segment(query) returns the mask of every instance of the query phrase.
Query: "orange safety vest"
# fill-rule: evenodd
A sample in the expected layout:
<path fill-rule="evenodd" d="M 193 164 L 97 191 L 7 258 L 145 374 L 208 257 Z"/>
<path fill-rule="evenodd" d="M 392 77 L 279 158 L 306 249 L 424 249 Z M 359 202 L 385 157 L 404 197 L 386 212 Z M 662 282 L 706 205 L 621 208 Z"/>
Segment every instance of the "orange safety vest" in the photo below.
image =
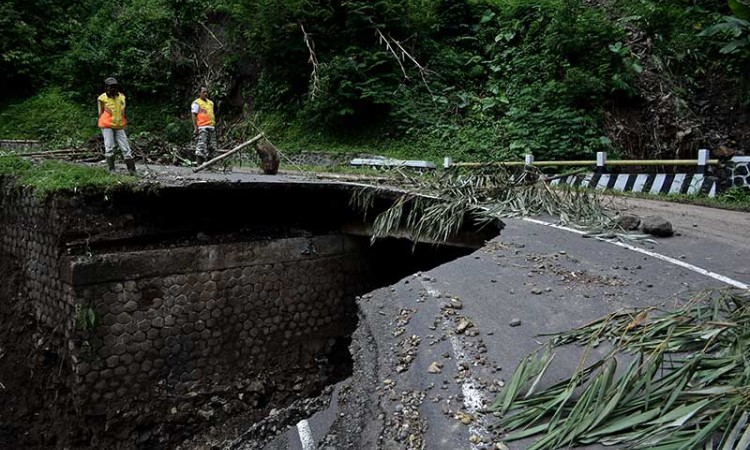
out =
<path fill-rule="evenodd" d="M 115 97 L 110 97 L 105 93 L 98 96 L 98 101 L 104 105 L 98 120 L 98 128 L 124 129 L 127 124 L 125 113 L 126 102 L 124 94 L 120 93 Z"/>
<path fill-rule="evenodd" d="M 210 100 L 202 100 L 201 98 L 197 98 L 194 102 L 198 105 L 198 112 L 196 116 L 197 127 L 214 126 L 215 124 L 214 107 L 214 103 Z"/>

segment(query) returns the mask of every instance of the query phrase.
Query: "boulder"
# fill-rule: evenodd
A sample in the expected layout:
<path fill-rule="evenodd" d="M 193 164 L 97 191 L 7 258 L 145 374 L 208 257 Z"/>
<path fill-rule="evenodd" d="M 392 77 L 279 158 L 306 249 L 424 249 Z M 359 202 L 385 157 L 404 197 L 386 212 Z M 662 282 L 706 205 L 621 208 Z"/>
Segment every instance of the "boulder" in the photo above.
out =
<path fill-rule="evenodd" d="M 641 223 L 643 233 L 649 234 L 660 237 L 671 237 L 674 233 L 672 224 L 661 216 L 649 216 L 642 219 Z"/>
<path fill-rule="evenodd" d="M 260 159 L 260 167 L 264 174 L 273 175 L 277 174 L 279 168 L 280 160 L 279 153 L 274 146 L 267 141 L 266 140 L 257 142 L 255 147 Z"/>
<path fill-rule="evenodd" d="M 638 215 L 627 214 L 621 215 L 616 218 L 616 224 L 624 230 L 629 231 L 637 230 L 641 223 L 641 219 Z"/>

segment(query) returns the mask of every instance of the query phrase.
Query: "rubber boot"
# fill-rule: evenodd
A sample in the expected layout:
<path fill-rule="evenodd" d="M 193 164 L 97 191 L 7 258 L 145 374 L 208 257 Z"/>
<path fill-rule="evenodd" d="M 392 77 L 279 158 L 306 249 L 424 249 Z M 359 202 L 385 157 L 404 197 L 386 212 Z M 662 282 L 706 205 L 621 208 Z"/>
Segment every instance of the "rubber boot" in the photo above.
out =
<path fill-rule="evenodd" d="M 133 159 L 132 158 L 130 159 L 126 159 L 125 162 L 128 172 L 130 175 L 135 176 L 136 174 L 135 164 Z"/>
<path fill-rule="evenodd" d="M 206 158 L 204 156 L 198 155 L 197 154 L 196 159 L 197 166 L 199 166 L 205 163 L 206 162 Z"/>
<path fill-rule="evenodd" d="M 113 157 L 105 157 L 108 169 L 110 172 L 114 172 L 115 170 L 115 158 Z"/>

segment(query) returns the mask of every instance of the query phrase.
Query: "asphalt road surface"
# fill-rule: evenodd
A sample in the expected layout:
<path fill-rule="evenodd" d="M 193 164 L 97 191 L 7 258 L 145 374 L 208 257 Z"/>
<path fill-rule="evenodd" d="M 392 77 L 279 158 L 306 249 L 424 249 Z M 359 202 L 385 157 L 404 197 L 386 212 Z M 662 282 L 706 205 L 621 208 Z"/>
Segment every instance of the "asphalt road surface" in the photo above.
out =
<path fill-rule="evenodd" d="M 329 408 L 298 424 L 265 449 L 350 449 L 381 448 L 474 449 L 496 448 L 498 441 L 489 430 L 494 419 L 478 413 L 509 378 L 521 358 L 538 347 L 545 339 L 538 334 L 568 330 L 620 309 L 654 305 L 670 307 L 690 293 L 707 288 L 750 285 L 750 215 L 682 205 L 637 200 L 625 203 L 629 211 L 644 215 L 659 214 L 673 221 L 679 236 L 658 240 L 658 244 L 631 244 L 635 250 L 584 237 L 573 232 L 526 220 L 509 220 L 501 236 L 476 253 L 424 273 L 405 278 L 391 287 L 381 289 L 360 299 L 361 325 L 356 338 L 367 343 L 368 351 L 358 351 L 354 377 L 340 384 Z M 580 356 L 574 348 L 559 350 L 547 383 L 560 381 L 577 365 Z M 507 444 L 510 449 L 524 449 L 529 441 Z M 460 301 L 460 309 L 446 308 L 452 299 Z M 456 331 L 462 322 L 472 324 L 462 334 Z M 439 373 L 431 373 L 430 366 L 439 366 Z"/>
<path fill-rule="evenodd" d="M 481 414 L 481 409 L 494 399 L 521 359 L 546 341 L 542 334 L 569 330 L 620 309 L 658 305 L 670 308 L 692 293 L 708 288 L 747 288 L 750 283 L 750 214 L 640 199 L 616 199 L 617 209 L 642 216 L 661 215 L 672 222 L 677 234 L 672 238 L 658 239 L 656 244 L 609 242 L 583 237 L 571 230 L 556 228 L 543 219 L 507 220 L 503 234 L 473 254 L 423 273 L 416 274 L 359 298 L 360 320 L 351 348 L 355 360 L 354 375 L 336 386 L 325 407 L 270 440 L 237 442 L 230 448 L 276 450 L 391 449 L 470 450 L 504 448 L 499 437 L 490 432 L 494 417 Z M 240 182 L 303 181 L 302 177 L 211 173 L 194 175 L 184 169 L 156 169 L 160 180 L 178 184 L 194 178 Z M 576 349 L 561 348 L 545 381 L 548 385 L 567 377 L 578 363 L 580 355 Z M 530 441 L 507 443 L 509 449 L 525 449 Z"/>

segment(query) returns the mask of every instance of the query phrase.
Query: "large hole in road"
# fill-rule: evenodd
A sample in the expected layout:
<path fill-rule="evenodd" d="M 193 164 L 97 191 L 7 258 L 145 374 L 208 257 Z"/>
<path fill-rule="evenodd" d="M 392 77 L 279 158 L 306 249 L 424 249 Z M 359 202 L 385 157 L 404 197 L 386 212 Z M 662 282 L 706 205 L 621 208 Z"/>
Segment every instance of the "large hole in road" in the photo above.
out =
<path fill-rule="evenodd" d="M 498 234 L 498 228 L 474 230 L 467 226 L 460 238 L 440 246 L 391 237 L 370 244 L 367 221 L 348 204 L 353 187 L 336 184 L 266 183 L 245 184 L 207 183 L 108 194 L 90 193 L 39 200 L 5 180 L 2 192 L 0 267 L 2 280 L 0 315 L 0 411 L 0 448 L 74 447 L 95 448 L 172 448 L 199 432 L 216 429 L 236 432 L 299 399 L 317 396 L 326 387 L 351 375 L 352 361 L 348 349 L 357 321 L 355 297 L 421 270 L 426 270 L 472 252 L 478 244 Z M 376 198 L 373 213 L 386 208 L 395 197 L 385 191 Z"/>

